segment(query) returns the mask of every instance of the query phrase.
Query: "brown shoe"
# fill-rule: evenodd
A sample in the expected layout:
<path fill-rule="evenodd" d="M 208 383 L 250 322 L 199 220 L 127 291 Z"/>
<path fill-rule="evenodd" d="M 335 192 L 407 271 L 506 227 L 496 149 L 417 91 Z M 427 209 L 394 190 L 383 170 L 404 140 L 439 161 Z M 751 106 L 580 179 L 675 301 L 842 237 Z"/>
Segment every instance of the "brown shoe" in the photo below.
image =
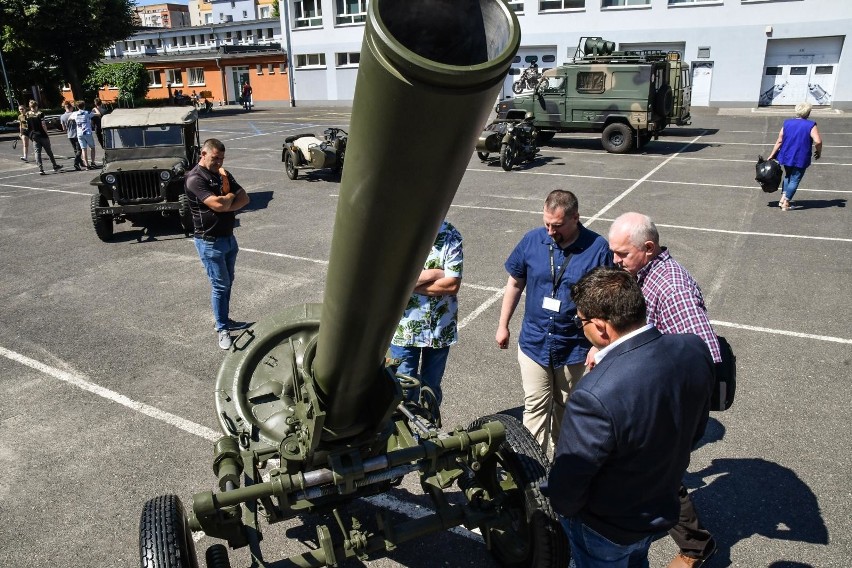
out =
<path fill-rule="evenodd" d="M 716 551 L 716 542 L 711 538 L 708 548 L 711 549 L 701 558 L 695 558 L 687 556 L 682 553 L 678 553 L 668 566 L 668 568 L 701 568 L 705 563 Z"/>

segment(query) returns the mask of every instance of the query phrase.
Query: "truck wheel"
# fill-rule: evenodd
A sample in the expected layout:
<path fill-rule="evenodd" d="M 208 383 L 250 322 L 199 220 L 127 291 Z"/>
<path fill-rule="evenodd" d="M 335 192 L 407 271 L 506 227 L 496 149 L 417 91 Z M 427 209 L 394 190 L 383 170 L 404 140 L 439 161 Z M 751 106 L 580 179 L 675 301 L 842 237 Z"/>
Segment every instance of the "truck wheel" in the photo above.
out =
<path fill-rule="evenodd" d="M 108 205 L 107 199 L 99 193 L 92 195 L 90 212 L 96 235 L 102 241 L 107 242 L 111 240 L 114 234 L 113 215 L 98 215 L 96 212 L 96 207 L 104 207 Z"/>
<path fill-rule="evenodd" d="M 187 195 L 184 193 L 179 195 L 178 201 L 179 203 L 179 213 L 180 221 L 186 237 L 189 237 L 194 231 L 194 227 L 191 210 L 189 206 L 189 200 Z"/>
<path fill-rule="evenodd" d="M 479 159 L 483 162 L 487 162 L 489 157 L 489 153 L 487 152 L 483 152 L 477 151 L 476 153 Z"/>
<path fill-rule="evenodd" d="M 602 144 L 605 150 L 612 153 L 625 153 L 630 151 L 633 147 L 633 131 L 628 125 L 621 123 L 612 123 L 603 130 L 602 137 Z"/>
<path fill-rule="evenodd" d="M 516 157 L 516 152 L 513 143 L 504 143 L 501 148 L 500 157 L 500 164 L 502 168 L 506 171 L 511 171 Z"/>
<path fill-rule="evenodd" d="M 512 85 L 512 89 L 513 93 L 517 94 L 521 94 L 523 91 L 524 86 L 524 82 L 519 80 L 519 81 L 514 82 Z"/>
<path fill-rule="evenodd" d="M 541 130 L 538 132 L 537 141 L 540 144 L 545 144 L 552 140 L 555 136 L 556 132 L 554 131 L 549 131 Z"/>
<path fill-rule="evenodd" d="M 285 168 L 287 177 L 292 180 L 296 179 L 298 175 L 298 170 L 295 165 L 295 160 L 292 151 L 288 150 L 285 157 Z"/>
<path fill-rule="evenodd" d="M 548 460 L 531 434 L 514 418 L 504 415 L 493 415 L 479 418 L 470 425 L 468 429 L 476 429 L 486 422 L 500 421 L 506 429 L 506 439 L 496 452 L 481 461 L 479 470 L 475 472 L 475 481 L 488 492 L 488 496 L 498 515 L 497 521 L 481 527 L 485 540 L 492 543 L 491 553 L 499 565 L 514 568 L 537 568 L 564 567 L 568 565 L 570 554 L 567 538 L 547 498 L 542 495 L 539 488 L 548 475 Z"/>
<path fill-rule="evenodd" d="M 139 540 L 141 568 L 198 568 L 194 544 L 188 526 L 183 506 L 179 498 L 174 495 L 165 495 L 151 499 L 145 503 L 140 521 L 140 535 Z"/>

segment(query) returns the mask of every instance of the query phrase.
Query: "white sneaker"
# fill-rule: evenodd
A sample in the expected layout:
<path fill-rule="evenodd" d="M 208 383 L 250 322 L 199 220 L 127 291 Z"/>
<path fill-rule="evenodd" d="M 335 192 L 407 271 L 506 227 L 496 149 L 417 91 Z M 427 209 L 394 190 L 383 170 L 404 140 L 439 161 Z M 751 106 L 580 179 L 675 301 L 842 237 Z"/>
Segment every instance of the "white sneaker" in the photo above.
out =
<path fill-rule="evenodd" d="M 218 344 L 221 349 L 226 350 L 230 349 L 233 343 L 233 340 L 228 330 L 220 330 L 218 333 Z"/>

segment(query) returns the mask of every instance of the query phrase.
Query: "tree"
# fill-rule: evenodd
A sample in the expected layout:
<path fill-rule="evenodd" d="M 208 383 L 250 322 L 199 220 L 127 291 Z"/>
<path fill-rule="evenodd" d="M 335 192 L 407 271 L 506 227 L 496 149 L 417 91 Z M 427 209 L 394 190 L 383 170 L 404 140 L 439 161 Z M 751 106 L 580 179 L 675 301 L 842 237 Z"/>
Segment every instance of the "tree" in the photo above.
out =
<path fill-rule="evenodd" d="M 280 19 L 280 2 L 277 0 L 273 2 L 272 11 L 271 13 L 272 17 Z"/>
<path fill-rule="evenodd" d="M 58 85 L 62 79 L 70 85 L 75 98 L 91 98 L 95 93 L 85 90 L 84 83 L 93 65 L 103 59 L 105 50 L 118 41 L 129 37 L 134 32 L 133 13 L 133 0 L 3 0 L 0 4 L 0 20 L 2 24 L 0 47 L 3 51 L 12 83 L 21 86 L 43 81 L 42 86 Z"/>
<path fill-rule="evenodd" d="M 94 68 L 85 83 L 87 87 L 96 91 L 104 85 L 109 85 L 119 89 L 118 98 L 119 104 L 130 106 L 133 101 L 144 97 L 148 91 L 149 75 L 144 65 L 137 62 L 123 62 L 100 65 Z"/>

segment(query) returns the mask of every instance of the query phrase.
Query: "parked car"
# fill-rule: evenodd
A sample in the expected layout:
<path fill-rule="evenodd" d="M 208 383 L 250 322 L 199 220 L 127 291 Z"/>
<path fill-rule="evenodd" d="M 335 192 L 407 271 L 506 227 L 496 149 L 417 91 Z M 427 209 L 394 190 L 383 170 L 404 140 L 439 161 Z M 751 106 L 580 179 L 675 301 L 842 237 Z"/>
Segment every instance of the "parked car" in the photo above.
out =
<path fill-rule="evenodd" d="M 91 201 L 91 216 L 96 234 L 102 241 L 108 241 L 113 237 L 114 225 L 130 221 L 135 224 L 141 224 L 146 216 L 157 214 L 177 216 L 186 235 L 194 231 L 187 197 L 184 191 L 184 175 L 199 161 L 200 153 L 197 111 L 193 106 L 151 108 L 117 109 L 101 118 L 104 137 L 104 156 L 102 172 L 90 182 L 98 188 Z"/>
<path fill-rule="evenodd" d="M 348 136 L 347 132 L 339 128 L 327 128 L 321 140 L 313 134 L 303 134 L 287 137 L 283 145 L 282 158 L 288 178 L 294 181 L 297 177 L 299 169 L 305 168 L 314 169 L 330 169 L 338 176 L 342 173 Z"/>

